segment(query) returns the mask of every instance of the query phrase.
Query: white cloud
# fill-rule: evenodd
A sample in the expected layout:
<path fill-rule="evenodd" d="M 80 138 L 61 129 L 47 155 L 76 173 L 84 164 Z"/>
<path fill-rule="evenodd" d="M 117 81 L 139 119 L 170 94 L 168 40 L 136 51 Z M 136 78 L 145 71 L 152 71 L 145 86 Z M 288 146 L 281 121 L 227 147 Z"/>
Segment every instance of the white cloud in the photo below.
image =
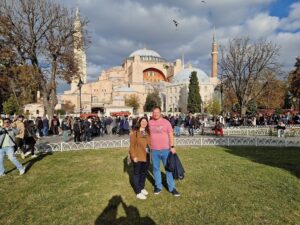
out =
<path fill-rule="evenodd" d="M 210 74 L 210 57 L 213 29 L 215 25 L 218 44 L 226 45 L 229 39 L 248 36 L 253 40 L 263 37 L 281 46 L 281 55 L 280 60 L 286 69 L 292 68 L 295 61 L 294 57 L 299 54 L 300 39 L 299 35 L 300 23 L 300 2 L 290 5 L 288 17 L 282 18 L 271 16 L 268 11 L 270 4 L 276 0 L 207 0 L 205 5 L 199 0 L 150 0 L 122 0 L 117 1 L 107 0 L 56 0 L 72 7 L 79 5 L 81 11 L 81 15 L 87 17 L 90 21 L 89 27 L 92 43 L 87 52 L 89 80 L 95 80 L 103 69 L 121 64 L 124 58 L 137 49 L 145 46 L 156 51 L 163 57 L 171 61 L 184 55 L 186 64 L 191 62 L 194 67 L 198 67 Z M 176 29 L 171 19 L 176 19 L 179 23 L 178 29 Z"/>
<path fill-rule="evenodd" d="M 289 14 L 287 18 L 283 18 L 281 22 L 281 26 L 283 30 L 290 31 L 295 31 L 300 29 L 300 2 L 296 3 L 295 3 L 290 6 L 290 10 Z"/>
<path fill-rule="evenodd" d="M 270 16 L 266 13 L 259 13 L 252 18 L 247 21 L 244 26 L 244 30 L 250 35 L 248 36 L 264 37 L 271 34 L 276 31 L 276 30 L 279 26 L 280 22 L 278 17 Z"/>

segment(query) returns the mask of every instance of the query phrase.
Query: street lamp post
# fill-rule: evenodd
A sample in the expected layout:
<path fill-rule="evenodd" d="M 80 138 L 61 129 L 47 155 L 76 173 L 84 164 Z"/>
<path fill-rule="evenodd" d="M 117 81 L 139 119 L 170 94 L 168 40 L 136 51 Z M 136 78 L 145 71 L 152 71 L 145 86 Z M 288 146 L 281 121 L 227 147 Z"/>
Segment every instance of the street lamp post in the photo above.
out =
<path fill-rule="evenodd" d="M 80 77 L 78 84 L 77 85 L 79 89 L 79 101 L 80 111 L 79 109 L 80 115 L 82 113 L 82 109 L 81 94 L 81 90 L 83 83 Z"/>

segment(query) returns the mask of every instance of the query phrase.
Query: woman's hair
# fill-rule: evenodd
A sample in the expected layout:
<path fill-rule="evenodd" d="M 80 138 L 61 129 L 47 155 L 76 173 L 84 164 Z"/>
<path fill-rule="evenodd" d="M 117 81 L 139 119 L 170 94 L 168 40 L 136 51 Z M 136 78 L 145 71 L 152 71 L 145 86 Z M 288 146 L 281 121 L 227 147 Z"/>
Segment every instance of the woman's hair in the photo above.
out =
<path fill-rule="evenodd" d="M 136 130 L 138 131 L 140 129 L 142 120 L 146 120 L 147 122 L 147 126 L 145 128 L 146 133 L 149 134 L 150 134 L 149 123 L 148 119 L 146 118 L 148 117 L 141 117 L 138 121 L 137 125 L 136 126 Z"/>

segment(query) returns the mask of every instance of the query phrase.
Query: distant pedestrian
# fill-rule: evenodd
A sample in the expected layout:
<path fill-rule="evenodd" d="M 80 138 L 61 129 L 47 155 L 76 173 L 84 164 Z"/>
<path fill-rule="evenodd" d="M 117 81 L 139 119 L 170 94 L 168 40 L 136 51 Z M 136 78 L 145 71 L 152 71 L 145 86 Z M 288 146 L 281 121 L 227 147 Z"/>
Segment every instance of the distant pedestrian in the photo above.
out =
<path fill-rule="evenodd" d="M 47 117 L 45 116 L 44 116 L 42 121 L 43 125 L 43 136 L 48 136 L 49 130 L 49 121 Z"/>

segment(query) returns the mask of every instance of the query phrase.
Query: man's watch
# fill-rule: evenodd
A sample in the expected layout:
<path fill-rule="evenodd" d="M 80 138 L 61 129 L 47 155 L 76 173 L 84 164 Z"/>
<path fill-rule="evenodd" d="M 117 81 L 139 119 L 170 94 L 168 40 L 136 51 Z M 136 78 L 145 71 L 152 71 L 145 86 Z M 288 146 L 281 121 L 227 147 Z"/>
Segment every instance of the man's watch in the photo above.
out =
<path fill-rule="evenodd" d="M 171 146 L 169 147 L 174 148 L 176 146 Z"/>

